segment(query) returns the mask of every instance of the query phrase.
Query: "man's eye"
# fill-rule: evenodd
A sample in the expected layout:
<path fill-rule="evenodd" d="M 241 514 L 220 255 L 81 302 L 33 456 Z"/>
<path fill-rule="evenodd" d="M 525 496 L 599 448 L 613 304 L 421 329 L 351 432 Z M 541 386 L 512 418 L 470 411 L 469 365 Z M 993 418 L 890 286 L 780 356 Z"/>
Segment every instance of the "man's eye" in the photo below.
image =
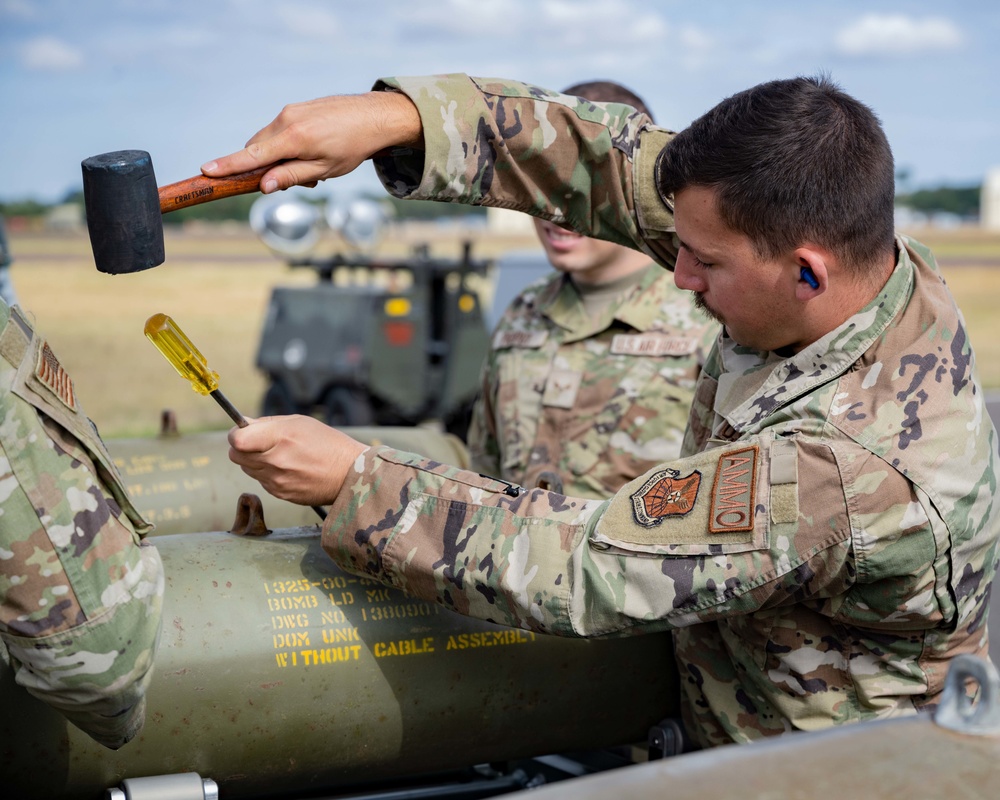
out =
<path fill-rule="evenodd" d="M 684 250 L 690 257 L 698 267 L 707 269 L 715 265 L 703 261 L 696 255 L 682 242 L 676 240 L 678 250 Z"/>
<path fill-rule="evenodd" d="M 703 261 L 697 256 L 689 250 L 688 251 L 689 254 L 694 261 L 697 266 L 705 269 L 709 268 L 714 265 Z"/>

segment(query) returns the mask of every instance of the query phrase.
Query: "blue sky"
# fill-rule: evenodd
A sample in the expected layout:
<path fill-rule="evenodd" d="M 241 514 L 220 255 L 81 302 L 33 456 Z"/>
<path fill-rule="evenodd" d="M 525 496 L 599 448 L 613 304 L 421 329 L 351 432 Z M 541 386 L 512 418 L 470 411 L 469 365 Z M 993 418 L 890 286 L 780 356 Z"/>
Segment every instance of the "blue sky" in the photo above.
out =
<path fill-rule="evenodd" d="M 372 0 L 357 2 L 299 0 L 0 0 L 0 201 L 33 198 L 50 202 L 81 185 L 79 161 L 88 156 L 124 148 L 150 151 L 160 185 L 189 177 L 208 159 L 236 150 L 286 104 L 328 94 L 363 92 L 380 76 L 456 72 L 514 78 L 552 88 L 587 79 L 608 78 L 627 84 L 646 100 L 661 124 L 678 130 L 728 94 L 764 80 L 825 72 L 880 114 L 900 167 L 910 171 L 910 187 L 978 183 L 989 168 L 1000 165 L 1000 5 L 993 2 L 856 1 L 816 3 L 786 0 L 734 2 L 647 0 Z M 322 185 L 318 191 L 339 196 L 378 187 L 369 164 L 354 175 Z"/>

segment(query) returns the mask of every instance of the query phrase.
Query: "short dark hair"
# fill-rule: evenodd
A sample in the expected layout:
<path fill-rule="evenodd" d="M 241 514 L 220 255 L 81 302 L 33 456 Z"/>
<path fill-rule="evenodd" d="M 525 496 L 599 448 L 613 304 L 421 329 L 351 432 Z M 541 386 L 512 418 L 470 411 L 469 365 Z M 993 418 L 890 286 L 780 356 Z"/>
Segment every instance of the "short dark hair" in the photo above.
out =
<path fill-rule="evenodd" d="M 562 94 L 577 96 L 596 102 L 609 102 L 625 104 L 633 107 L 653 119 L 653 115 L 640 97 L 628 88 L 615 82 L 606 80 L 597 80 L 577 83 L 562 90 Z"/>
<path fill-rule="evenodd" d="M 876 114 L 825 76 L 766 82 L 725 99 L 679 134 L 659 154 L 656 172 L 657 189 L 665 199 L 691 185 L 715 189 L 719 214 L 728 226 L 748 236 L 761 256 L 772 258 L 808 242 L 827 248 L 854 274 L 861 276 L 893 249 L 895 176 L 892 152 Z"/>

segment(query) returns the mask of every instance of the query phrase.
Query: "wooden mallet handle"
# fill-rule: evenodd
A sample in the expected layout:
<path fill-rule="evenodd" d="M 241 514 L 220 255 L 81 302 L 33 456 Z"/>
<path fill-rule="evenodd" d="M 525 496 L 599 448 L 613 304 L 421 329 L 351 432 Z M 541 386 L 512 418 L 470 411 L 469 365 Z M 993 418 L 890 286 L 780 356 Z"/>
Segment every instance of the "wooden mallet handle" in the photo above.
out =
<path fill-rule="evenodd" d="M 256 192 L 260 190 L 260 180 L 263 174 L 274 165 L 268 165 L 254 170 L 220 178 L 214 178 L 200 175 L 158 188 L 161 214 L 223 198 Z"/>

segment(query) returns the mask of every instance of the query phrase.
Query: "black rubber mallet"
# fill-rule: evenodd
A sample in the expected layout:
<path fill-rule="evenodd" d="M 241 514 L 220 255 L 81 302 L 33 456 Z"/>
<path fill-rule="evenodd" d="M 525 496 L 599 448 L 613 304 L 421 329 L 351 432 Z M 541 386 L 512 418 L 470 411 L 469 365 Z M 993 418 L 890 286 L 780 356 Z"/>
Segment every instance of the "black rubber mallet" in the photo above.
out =
<path fill-rule="evenodd" d="M 95 156 L 82 161 L 84 197 L 88 227 L 97 270 L 110 274 L 123 274 L 141 271 L 160 265 L 165 260 L 162 214 L 218 199 L 259 191 L 260 179 L 270 166 L 222 178 L 212 178 L 199 175 L 158 189 L 149 152 L 138 150 L 123 150 Z"/>

